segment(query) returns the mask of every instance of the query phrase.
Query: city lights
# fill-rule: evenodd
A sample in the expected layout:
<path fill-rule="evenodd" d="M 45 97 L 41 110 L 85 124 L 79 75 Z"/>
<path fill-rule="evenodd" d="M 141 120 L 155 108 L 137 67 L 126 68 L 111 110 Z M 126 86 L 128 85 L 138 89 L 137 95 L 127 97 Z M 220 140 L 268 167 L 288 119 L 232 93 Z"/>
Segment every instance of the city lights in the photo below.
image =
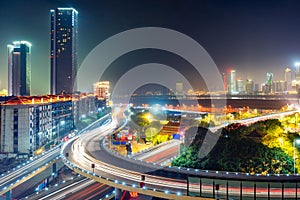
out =
<path fill-rule="evenodd" d="M 251 1 L 240 3 L 232 2 L 220 3 L 196 1 L 189 3 L 177 0 L 167 3 L 162 1 L 152 2 L 130 2 L 117 1 L 112 4 L 103 1 L 83 2 L 79 1 L 72 5 L 55 0 L 46 4 L 26 1 L 0 3 L 1 23 L 4 28 L 1 33 L 0 68 L 0 195 L 8 199 L 116 199 L 156 197 L 166 199 L 191 199 L 200 198 L 225 199 L 278 199 L 299 199 L 300 165 L 300 84 L 299 35 L 300 1 L 271 3 Z M 32 12 L 23 13 L 24 8 L 32 8 Z"/>

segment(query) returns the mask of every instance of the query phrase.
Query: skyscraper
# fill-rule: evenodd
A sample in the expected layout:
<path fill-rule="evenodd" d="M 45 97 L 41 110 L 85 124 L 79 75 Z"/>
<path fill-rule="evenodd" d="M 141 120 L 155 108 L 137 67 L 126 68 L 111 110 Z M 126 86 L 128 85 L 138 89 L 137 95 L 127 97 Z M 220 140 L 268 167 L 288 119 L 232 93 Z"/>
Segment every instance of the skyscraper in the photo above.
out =
<path fill-rule="evenodd" d="M 292 87 L 292 73 L 290 68 L 286 68 L 285 71 L 284 78 L 285 78 L 284 80 L 286 85 L 285 89 L 287 90 L 285 91 L 291 91 Z"/>
<path fill-rule="evenodd" d="M 31 82 L 31 59 L 30 61 L 31 53 L 31 43 L 30 43 L 26 41 L 17 41 L 12 43 L 14 44 L 12 45 L 8 45 L 8 95 L 11 96 L 29 96 L 30 94 Z"/>
<path fill-rule="evenodd" d="M 228 92 L 227 91 L 227 74 L 225 73 L 221 74 L 223 75 L 223 87 L 224 91 Z"/>
<path fill-rule="evenodd" d="M 237 91 L 239 94 L 243 94 L 245 91 L 244 81 L 240 79 L 238 79 L 237 82 Z"/>
<path fill-rule="evenodd" d="M 236 94 L 237 92 L 236 77 L 236 72 L 235 70 L 231 70 L 230 73 L 230 94 Z"/>
<path fill-rule="evenodd" d="M 266 75 L 266 80 L 264 90 L 263 90 L 265 94 L 273 93 L 274 92 L 273 87 L 274 77 L 273 73 L 269 72 L 267 72 Z"/>
<path fill-rule="evenodd" d="M 50 33 L 51 39 L 51 50 L 50 54 L 51 64 L 51 77 L 50 86 L 51 94 L 73 93 L 74 84 L 77 70 L 77 44 L 78 22 L 78 13 L 75 9 L 71 8 L 59 8 L 50 11 L 51 15 L 51 29 Z"/>
<path fill-rule="evenodd" d="M 254 93 L 253 89 L 254 91 L 254 84 L 253 80 L 247 79 L 246 82 L 246 94 L 252 95 Z"/>
<path fill-rule="evenodd" d="M 110 94 L 109 93 L 109 81 L 100 81 L 102 82 L 98 82 L 94 84 L 94 96 L 98 97 L 96 98 L 104 99 L 108 99 Z"/>
<path fill-rule="evenodd" d="M 179 95 L 183 95 L 183 83 L 181 82 L 177 82 L 176 85 L 176 94 Z"/>

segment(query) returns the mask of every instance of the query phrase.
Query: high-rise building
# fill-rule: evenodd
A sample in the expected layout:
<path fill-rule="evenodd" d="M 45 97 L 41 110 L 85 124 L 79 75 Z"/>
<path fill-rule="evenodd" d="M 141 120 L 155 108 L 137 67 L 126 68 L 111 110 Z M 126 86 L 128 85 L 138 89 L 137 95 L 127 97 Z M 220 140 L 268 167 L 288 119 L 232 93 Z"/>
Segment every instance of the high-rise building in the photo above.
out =
<path fill-rule="evenodd" d="M 221 74 L 223 75 L 223 87 L 224 91 L 228 92 L 227 89 L 227 74 L 225 73 Z"/>
<path fill-rule="evenodd" d="M 8 45 L 8 95 L 11 96 L 30 96 L 31 80 L 31 43 L 30 43 L 26 41 L 17 41 L 12 43 L 14 44 L 12 45 Z"/>
<path fill-rule="evenodd" d="M 267 73 L 266 74 L 266 80 L 263 91 L 265 94 L 273 93 L 274 91 L 273 87 L 274 77 L 273 73 L 269 72 Z"/>
<path fill-rule="evenodd" d="M 254 85 L 254 93 L 258 93 L 260 90 L 259 84 L 257 83 L 255 84 Z"/>
<path fill-rule="evenodd" d="M 60 141 L 60 137 L 62 138 L 73 130 L 73 119 L 72 104 L 77 101 L 72 101 L 72 96 L 46 96 L 14 97 L 9 99 L 3 104 L 0 103 L 0 153 L 15 154 L 19 153 L 26 154 L 31 154 L 36 150 L 42 146 L 44 146 L 52 140 L 56 140 Z"/>
<path fill-rule="evenodd" d="M 181 82 L 177 82 L 176 85 L 176 94 L 181 95 L 183 95 L 183 83 Z"/>
<path fill-rule="evenodd" d="M 244 81 L 240 79 L 238 79 L 237 82 L 237 91 L 239 94 L 243 94 L 245 91 L 244 85 Z"/>
<path fill-rule="evenodd" d="M 286 91 L 291 91 L 292 87 L 292 73 L 290 68 L 286 68 L 285 70 L 284 79 L 286 85 L 285 89 L 286 87 Z"/>
<path fill-rule="evenodd" d="M 273 84 L 273 89 L 274 93 L 284 93 L 282 92 L 287 91 L 286 88 L 286 81 L 279 80 L 281 81 L 274 81 Z"/>
<path fill-rule="evenodd" d="M 232 94 L 236 94 L 237 92 L 236 77 L 236 72 L 235 70 L 231 70 L 230 73 L 230 93 Z"/>
<path fill-rule="evenodd" d="M 269 72 L 267 73 L 266 74 L 266 84 L 272 85 L 273 81 L 274 81 L 274 77 L 273 73 Z"/>
<path fill-rule="evenodd" d="M 247 94 L 252 95 L 254 92 L 254 84 L 253 80 L 247 79 L 246 84 L 246 92 Z"/>
<path fill-rule="evenodd" d="M 108 100 L 109 98 L 109 81 L 100 81 L 102 82 L 98 82 L 94 84 L 94 96 L 98 98 L 99 99 L 104 99 Z"/>
<path fill-rule="evenodd" d="M 51 29 L 50 33 L 51 39 L 51 49 L 50 53 L 51 65 L 51 90 L 51 94 L 73 93 L 74 88 L 76 91 L 75 82 L 75 78 L 77 70 L 77 46 L 78 24 L 78 13 L 75 9 L 71 8 L 58 8 L 50 11 L 51 15 Z"/>

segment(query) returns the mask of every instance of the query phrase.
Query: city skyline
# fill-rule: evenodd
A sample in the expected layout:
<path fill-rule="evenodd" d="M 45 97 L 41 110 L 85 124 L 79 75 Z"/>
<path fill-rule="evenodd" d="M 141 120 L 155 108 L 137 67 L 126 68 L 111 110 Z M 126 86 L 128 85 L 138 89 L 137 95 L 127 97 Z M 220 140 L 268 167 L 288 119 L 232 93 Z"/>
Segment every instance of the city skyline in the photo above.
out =
<path fill-rule="evenodd" d="M 99 43 L 109 37 L 119 32 L 138 27 L 149 26 L 165 27 L 183 32 L 199 42 L 213 58 L 221 73 L 233 67 L 237 72 L 237 77 L 246 80 L 246 76 L 260 83 L 264 81 L 266 72 L 272 72 L 275 78 L 283 81 L 284 77 L 279 77 L 287 66 L 293 68 L 294 63 L 299 60 L 300 51 L 297 45 L 299 29 L 297 25 L 299 17 L 296 11 L 300 5 L 295 0 L 288 3 L 283 1 L 261 2 L 230 2 L 225 5 L 224 1 L 207 2 L 207 1 L 185 3 L 177 1 L 172 1 L 172 5 L 168 2 L 143 2 L 135 2 L 131 5 L 120 2 L 104 3 L 93 1 L 89 3 L 70 1 L 70 3 L 31 0 L 26 4 L 20 1 L 14 2 L 5 1 L 1 3 L 1 18 L 6 19 L 2 25 L 3 34 L 0 43 L 0 89 L 7 88 L 7 54 L 5 50 L 7 44 L 16 39 L 28 40 L 33 44 L 32 51 L 32 88 L 33 94 L 42 94 L 49 93 L 50 83 L 49 41 L 50 21 L 49 10 L 56 7 L 73 7 L 80 13 L 79 34 L 78 67 L 89 52 Z M 9 7 L 13 7 L 16 11 L 27 8 L 35 9 L 35 14 L 29 14 L 25 16 L 17 14 L 7 19 Z M 121 62 L 116 62 L 117 68 L 132 66 L 132 62 L 125 57 Z M 172 66 L 172 60 L 159 58 L 164 62 Z M 146 53 L 137 60 L 147 60 L 149 55 Z M 184 66 L 184 62 L 178 61 L 179 65 Z M 153 17 L 152 12 L 158 15 Z M 278 14 L 279 9 L 281 14 Z"/>
<path fill-rule="evenodd" d="M 160 0 L 105 1 L 93 0 L 17 0 L 13 1 L 3 0 L 0 4 L 0 196 L 7 199 L 130 199 L 134 198 L 159 199 L 194 199 L 200 197 L 218 199 L 240 199 L 244 198 L 259 199 L 298 199 L 300 179 L 300 57 L 300 0 L 198 0 Z"/>

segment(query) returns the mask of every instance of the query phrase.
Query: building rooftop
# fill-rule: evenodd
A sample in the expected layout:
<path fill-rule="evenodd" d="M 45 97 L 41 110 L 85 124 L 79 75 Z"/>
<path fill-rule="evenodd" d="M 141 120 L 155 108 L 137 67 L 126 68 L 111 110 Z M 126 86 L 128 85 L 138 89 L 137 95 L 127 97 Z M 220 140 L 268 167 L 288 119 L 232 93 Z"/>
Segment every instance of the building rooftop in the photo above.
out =
<path fill-rule="evenodd" d="M 57 95 L 53 95 L 33 96 L 12 96 L 0 97 L 0 105 L 27 105 L 42 104 L 58 102 L 69 101 L 76 101 L 82 98 L 92 97 L 94 96 L 93 93 L 76 93 L 72 95 L 71 94 Z"/>
<path fill-rule="evenodd" d="M 26 105 L 43 104 L 55 102 L 69 101 L 72 100 L 72 96 L 70 95 L 46 95 L 42 96 L 17 96 L 8 98 L 0 104 L 5 105 Z"/>

